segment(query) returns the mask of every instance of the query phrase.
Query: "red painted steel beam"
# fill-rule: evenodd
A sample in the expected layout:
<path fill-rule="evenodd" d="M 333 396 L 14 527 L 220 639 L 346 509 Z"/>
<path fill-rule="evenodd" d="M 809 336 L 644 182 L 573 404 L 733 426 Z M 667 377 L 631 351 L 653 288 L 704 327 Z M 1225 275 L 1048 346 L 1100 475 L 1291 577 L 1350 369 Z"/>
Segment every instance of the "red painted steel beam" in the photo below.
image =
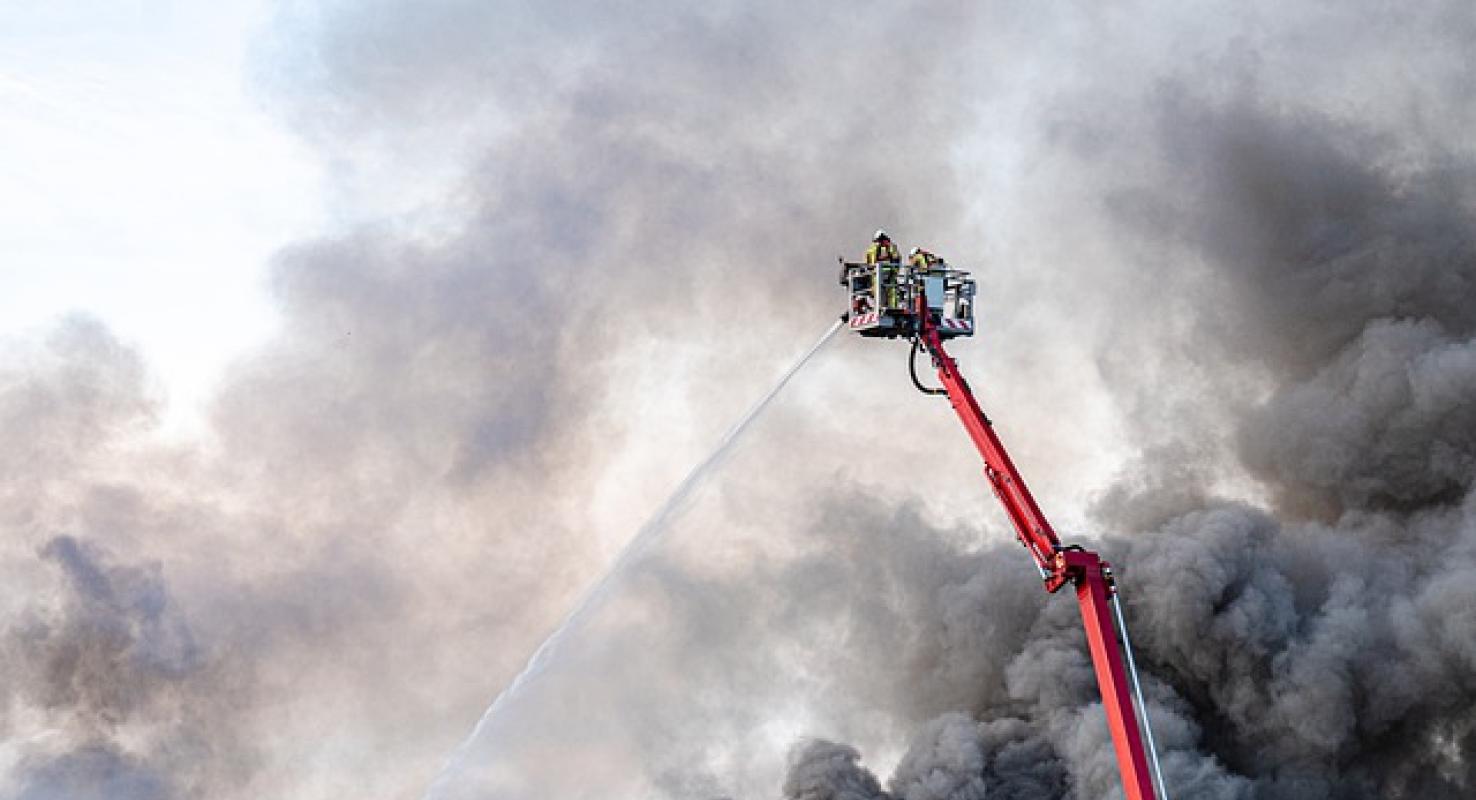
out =
<path fill-rule="evenodd" d="M 1054 552 L 1059 548 L 1059 540 L 994 431 L 991 423 L 975 399 L 956 363 L 945 351 L 935 328 L 929 323 L 923 333 L 926 347 L 937 363 L 938 373 L 953 408 L 985 461 L 985 475 L 1004 507 L 1021 541 L 1044 572 L 1052 573 Z"/>
<path fill-rule="evenodd" d="M 1096 554 L 1076 547 L 1064 548 L 1013 463 L 952 358 L 946 352 L 923 297 L 919 297 L 916 311 L 920 336 L 938 366 L 938 374 L 953 407 L 984 460 L 986 477 L 1003 505 L 1021 541 L 1032 554 L 1045 577 L 1045 588 L 1052 593 L 1068 583 L 1074 584 L 1123 783 L 1126 800 L 1155 800 L 1156 796 L 1115 629 L 1110 602 L 1115 591 L 1109 566 Z"/>
<path fill-rule="evenodd" d="M 1124 669 L 1110 605 L 1111 588 L 1109 567 L 1096 554 L 1088 551 L 1068 551 L 1063 554 L 1070 567 L 1082 577 L 1076 581 L 1076 592 L 1113 742 L 1126 797 L 1130 800 L 1153 800 L 1155 792 L 1143 743 L 1140 733 L 1130 686 Z"/>

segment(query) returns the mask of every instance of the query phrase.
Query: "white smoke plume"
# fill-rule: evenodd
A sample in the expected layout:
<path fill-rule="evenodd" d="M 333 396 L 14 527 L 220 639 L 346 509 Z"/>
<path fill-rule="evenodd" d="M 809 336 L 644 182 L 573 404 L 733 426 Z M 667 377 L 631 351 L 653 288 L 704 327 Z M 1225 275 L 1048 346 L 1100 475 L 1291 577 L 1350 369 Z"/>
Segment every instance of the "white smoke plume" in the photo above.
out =
<path fill-rule="evenodd" d="M 282 9 L 260 43 L 261 95 L 336 165 L 346 194 L 369 182 L 405 182 L 407 201 L 391 216 L 284 248 L 271 270 L 285 326 L 220 387 L 208 440 L 182 446 L 153 436 L 162 403 L 142 355 L 81 316 L 0 347 L 0 675 L 0 795 L 28 798 L 419 797 L 488 703 L 683 472 L 839 311 L 833 263 L 879 225 L 981 271 L 981 336 L 956 350 L 1047 511 L 1116 564 L 1175 798 L 1459 798 L 1476 787 L 1476 498 L 1476 306 L 1476 155 L 1471 146 L 1476 22 L 1465 4 L 1245 4 L 1219 9 L 993 3 L 636 5 L 375 2 Z M 822 353 L 693 500 L 666 540 L 483 742 L 446 797 L 1110 798 L 1121 790 L 1074 605 L 1045 595 L 998 513 L 947 406 L 911 393 L 897 346 L 847 340 Z"/>

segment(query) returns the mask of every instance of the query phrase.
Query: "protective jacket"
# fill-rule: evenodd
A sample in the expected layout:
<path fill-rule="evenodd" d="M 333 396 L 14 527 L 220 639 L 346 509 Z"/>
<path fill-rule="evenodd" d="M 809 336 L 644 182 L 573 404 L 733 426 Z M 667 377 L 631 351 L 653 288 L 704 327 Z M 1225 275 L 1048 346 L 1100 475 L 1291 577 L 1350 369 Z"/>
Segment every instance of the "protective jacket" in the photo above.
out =
<path fill-rule="evenodd" d="M 874 242 L 867 250 L 865 258 L 867 264 L 899 264 L 901 260 L 900 252 L 896 245 L 890 242 Z"/>
<path fill-rule="evenodd" d="M 910 266 L 920 271 L 926 272 L 942 266 L 943 260 L 935 255 L 927 251 L 920 251 L 910 259 Z"/>

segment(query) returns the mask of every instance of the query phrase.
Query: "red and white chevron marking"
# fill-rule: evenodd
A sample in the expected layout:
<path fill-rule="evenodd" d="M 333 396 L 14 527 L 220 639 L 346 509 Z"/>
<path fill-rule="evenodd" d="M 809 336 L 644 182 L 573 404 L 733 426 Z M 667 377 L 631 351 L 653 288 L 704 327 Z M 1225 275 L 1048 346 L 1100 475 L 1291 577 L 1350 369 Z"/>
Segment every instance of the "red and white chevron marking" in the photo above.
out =
<path fill-rule="evenodd" d="M 970 322 L 966 320 L 944 318 L 940 320 L 940 327 L 946 330 L 957 331 L 971 331 L 972 326 Z"/>
<path fill-rule="evenodd" d="M 875 324 L 878 320 L 879 316 L 879 312 L 869 312 L 869 313 L 853 316 L 850 321 L 850 327 L 857 328 Z"/>

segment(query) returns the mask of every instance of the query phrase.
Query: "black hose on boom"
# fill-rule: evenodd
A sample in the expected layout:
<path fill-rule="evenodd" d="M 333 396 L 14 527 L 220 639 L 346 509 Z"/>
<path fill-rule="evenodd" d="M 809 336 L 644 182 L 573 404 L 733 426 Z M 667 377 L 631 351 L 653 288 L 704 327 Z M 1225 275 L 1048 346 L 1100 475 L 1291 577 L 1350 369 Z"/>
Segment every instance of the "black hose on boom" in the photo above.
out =
<path fill-rule="evenodd" d="M 937 395 L 946 394 L 946 389 L 942 388 L 933 388 L 925 386 L 920 380 L 916 368 L 916 357 L 921 347 L 921 343 L 919 337 L 914 337 L 912 341 L 912 349 L 909 358 L 909 373 L 914 386 L 922 393 L 926 395 Z"/>

